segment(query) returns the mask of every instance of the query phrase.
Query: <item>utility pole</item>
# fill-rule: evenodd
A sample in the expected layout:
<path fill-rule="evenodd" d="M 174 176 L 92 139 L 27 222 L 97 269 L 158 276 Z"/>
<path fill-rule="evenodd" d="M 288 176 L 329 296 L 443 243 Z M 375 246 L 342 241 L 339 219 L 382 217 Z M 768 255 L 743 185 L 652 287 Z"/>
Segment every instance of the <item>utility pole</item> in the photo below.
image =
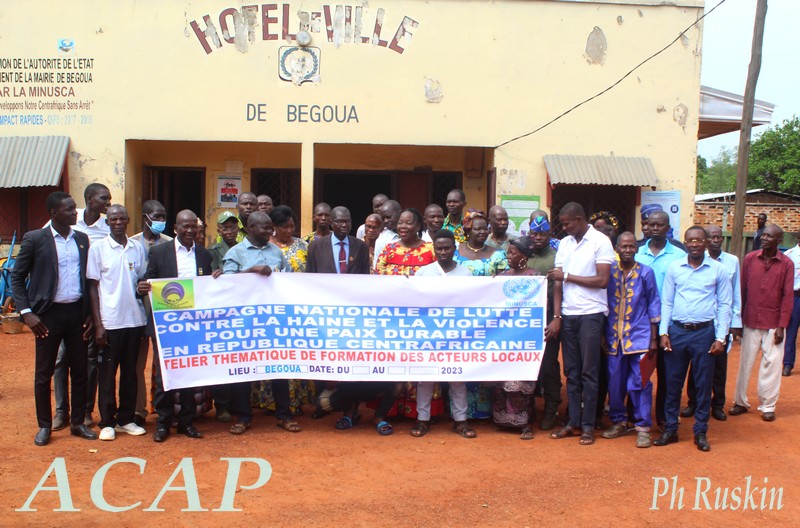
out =
<path fill-rule="evenodd" d="M 763 36 L 767 9 L 767 0 L 758 0 L 756 10 L 750 61 L 744 96 L 738 154 L 734 223 L 731 244 L 731 253 L 741 259 L 743 255 L 743 238 L 749 163 L 750 141 L 754 109 L 755 91 L 761 65 Z"/>

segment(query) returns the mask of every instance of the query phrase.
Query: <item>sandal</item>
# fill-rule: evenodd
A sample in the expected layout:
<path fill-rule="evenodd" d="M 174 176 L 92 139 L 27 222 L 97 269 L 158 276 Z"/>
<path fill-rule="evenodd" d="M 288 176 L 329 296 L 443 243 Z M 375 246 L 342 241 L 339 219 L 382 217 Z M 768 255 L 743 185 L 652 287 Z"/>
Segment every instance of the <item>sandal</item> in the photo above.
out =
<path fill-rule="evenodd" d="M 430 426 L 428 421 L 424 421 L 418 420 L 415 425 L 410 432 L 411 436 L 416 437 L 422 437 L 426 435 L 430 430 Z"/>
<path fill-rule="evenodd" d="M 230 433 L 236 435 L 240 435 L 250 429 L 252 423 L 246 422 L 239 422 L 230 427 Z"/>
<path fill-rule="evenodd" d="M 475 431 L 470 427 L 466 421 L 457 421 L 453 423 L 453 431 L 465 438 L 476 438 L 477 435 Z"/>
<path fill-rule="evenodd" d="M 567 425 L 558 431 L 551 432 L 549 436 L 552 439 L 562 439 L 568 437 L 575 436 L 576 432 L 574 428 L 568 425 Z"/>
<path fill-rule="evenodd" d="M 393 434 L 393 428 L 391 424 L 385 421 L 381 421 L 376 424 L 376 429 L 378 433 L 382 436 L 387 436 Z"/>
<path fill-rule="evenodd" d="M 276 424 L 279 427 L 289 432 L 296 433 L 301 431 L 300 427 L 298 423 L 294 421 L 290 420 L 278 420 Z"/>
<path fill-rule="evenodd" d="M 336 421 L 335 426 L 336 430 L 347 430 L 352 428 L 357 425 L 360 418 L 360 416 L 356 416 L 352 417 L 346 415 Z"/>
<path fill-rule="evenodd" d="M 582 445 L 590 445 L 594 444 L 595 440 L 593 433 L 586 431 L 588 432 L 583 432 L 580 437 L 579 444 Z"/>
<path fill-rule="evenodd" d="M 534 438 L 534 434 L 533 430 L 529 427 L 527 426 L 522 429 L 520 439 L 525 440 L 530 440 Z"/>

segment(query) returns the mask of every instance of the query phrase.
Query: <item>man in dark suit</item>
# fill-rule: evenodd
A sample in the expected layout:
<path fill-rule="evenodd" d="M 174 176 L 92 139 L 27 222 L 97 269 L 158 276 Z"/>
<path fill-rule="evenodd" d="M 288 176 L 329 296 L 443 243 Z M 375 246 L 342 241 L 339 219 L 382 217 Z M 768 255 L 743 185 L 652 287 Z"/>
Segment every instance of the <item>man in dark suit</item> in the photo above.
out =
<path fill-rule="evenodd" d="M 306 268 L 306 273 L 369 274 L 371 264 L 369 256 L 369 248 L 364 242 L 353 236 L 349 235 L 352 225 L 351 214 L 348 208 L 341 206 L 336 206 L 332 211 L 331 234 L 312 241 L 308 250 Z M 320 395 L 322 401 L 328 400 L 336 384 L 332 381 Z M 311 417 L 317 419 L 326 415 L 327 411 L 319 404 Z"/>
<path fill-rule="evenodd" d="M 339 206 L 332 209 L 331 234 L 312 241 L 309 247 L 307 257 L 306 272 L 313 273 L 325 273 L 370 274 L 369 249 L 364 242 L 349 234 L 352 227 L 351 212 L 345 207 Z"/>
<path fill-rule="evenodd" d="M 77 220 L 76 201 L 68 194 L 60 191 L 49 194 L 46 204 L 51 220 L 50 225 L 25 234 L 12 274 L 12 288 L 15 302 L 25 323 L 30 327 L 36 337 L 35 376 L 35 401 L 39 430 L 34 439 L 35 445 L 44 446 L 49 442 L 52 428 L 51 384 L 60 342 L 64 340 L 66 358 L 72 383 L 71 406 L 71 434 L 93 440 L 98 436 L 83 424 L 86 404 L 87 368 L 87 342 L 93 331 L 86 287 L 86 271 L 89 242 L 88 235 L 71 229 Z M 27 277 L 31 282 L 26 286 Z"/>
<path fill-rule="evenodd" d="M 175 226 L 176 237 L 174 242 L 157 245 L 151 248 L 146 273 L 143 281 L 139 282 L 137 290 L 140 295 L 145 295 L 152 289 L 147 279 L 174 278 L 189 278 L 197 276 L 209 276 L 213 273 L 211 267 L 212 255 L 207 249 L 195 243 L 198 230 L 197 216 L 191 210 L 183 210 L 177 214 Z M 158 415 L 154 441 L 161 442 L 165 441 L 169 435 L 174 412 L 173 404 L 175 391 L 164 391 L 159 359 L 154 362 L 156 387 L 153 404 Z M 201 438 L 202 434 L 192 425 L 196 407 L 193 389 L 178 389 L 181 409 L 178 418 L 178 432 L 192 438 Z"/>

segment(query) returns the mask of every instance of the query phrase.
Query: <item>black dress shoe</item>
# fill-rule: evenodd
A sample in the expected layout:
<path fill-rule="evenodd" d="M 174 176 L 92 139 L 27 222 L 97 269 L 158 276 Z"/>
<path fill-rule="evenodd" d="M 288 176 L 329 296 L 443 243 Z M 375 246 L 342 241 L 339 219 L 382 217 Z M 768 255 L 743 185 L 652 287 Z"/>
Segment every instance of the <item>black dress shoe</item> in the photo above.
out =
<path fill-rule="evenodd" d="M 787 366 L 784 366 L 782 372 L 782 376 L 787 377 L 791 376 L 792 372 L 792 368 Z"/>
<path fill-rule="evenodd" d="M 725 421 L 727 420 L 727 416 L 723 409 L 719 408 L 713 408 L 711 412 L 711 416 L 715 419 L 719 421 Z"/>
<path fill-rule="evenodd" d="M 677 432 L 665 431 L 653 442 L 653 446 L 665 446 L 673 443 L 677 443 L 679 441 Z"/>
<path fill-rule="evenodd" d="M 51 429 L 47 428 L 40 428 L 35 436 L 34 441 L 35 445 L 39 446 L 43 446 L 47 445 L 50 439 L 51 435 Z"/>
<path fill-rule="evenodd" d="M 178 427 L 177 432 L 186 436 L 190 438 L 201 438 L 203 437 L 202 433 L 197 430 L 194 426 L 190 425 L 183 427 Z"/>
<path fill-rule="evenodd" d="M 170 429 L 163 427 L 158 427 L 154 433 L 153 437 L 154 441 L 160 443 L 165 441 L 170 433 Z"/>
<path fill-rule="evenodd" d="M 691 405 L 688 405 L 682 409 L 680 413 L 680 417 L 687 418 L 693 416 L 695 413 L 695 407 Z"/>
<path fill-rule="evenodd" d="M 702 433 L 694 435 L 694 442 L 698 449 L 705 452 L 710 451 L 711 447 L 707 440 L 706 435 Z"/>
<path fill-rule="evenodd" d="M 737 404 L 736 404 L 729 410 L 728 414 L 732 415 L 733 416 L 738 416 L 748 412 L 748 408 Z"/>
<path fill-rule="evenodd" d="M 82 424 L 75 426 L 71 426 L 70 430 L 72 435 L 84 438 L 90 440 L 95 440 L 99 437 L 95 432 L 90 430 L 89 428 Z"/>

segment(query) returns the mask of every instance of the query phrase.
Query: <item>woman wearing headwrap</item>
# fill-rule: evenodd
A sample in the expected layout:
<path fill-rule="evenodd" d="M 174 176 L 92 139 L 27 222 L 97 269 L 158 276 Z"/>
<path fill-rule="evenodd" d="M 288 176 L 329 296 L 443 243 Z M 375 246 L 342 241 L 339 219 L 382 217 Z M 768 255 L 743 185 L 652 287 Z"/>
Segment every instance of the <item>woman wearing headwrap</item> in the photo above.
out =
<path fill-rule="evenodd" d="M 533 418 L 533 396 L 537 381 L 507 381 L 492 384 L 492 417 L 495 424 L 502 427 L 521 428 L 521 439 L 528 440 L 533 438 L 534 434 L 530 424 Z M 527 267 L 527 262 L 533 253 L 533 243 L 529 237 L 520 237 L 510 242 L 507 253 L 507 257 L 509 269 L 503 272 L 502 276 L 524 276 L 537 275 L 536 271 Z"/>
<path fill-rule="evenodd" d="M 489 235 L 488 218 L 484 212 L 473 209 L 469 209 L 464 215 L 462 224 L 467 240 L 459 244 L 454 257 L 456 263 L 469 269 L 473 276 L 493 276 L 507 269 L 506 252 L 502 250 L 497 250 L 485 244 Z M 468 418 L 477 419 L 485 419 L 491 417 L 491 396 L 488 387 L 481 388 L 480 383 L 471 381 L 468 385 Z"/>

